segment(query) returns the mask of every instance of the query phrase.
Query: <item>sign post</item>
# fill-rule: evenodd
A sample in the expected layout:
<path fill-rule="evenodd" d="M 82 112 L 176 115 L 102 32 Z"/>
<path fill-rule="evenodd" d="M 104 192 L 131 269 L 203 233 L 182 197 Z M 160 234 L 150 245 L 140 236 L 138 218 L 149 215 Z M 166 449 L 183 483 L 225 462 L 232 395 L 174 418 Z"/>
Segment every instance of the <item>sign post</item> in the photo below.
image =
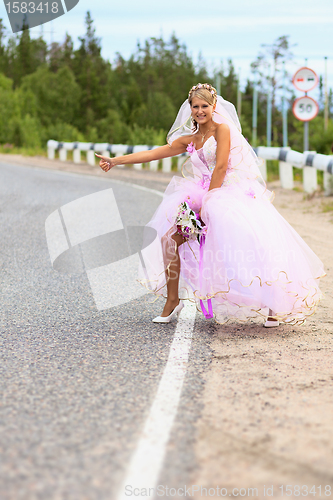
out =
<path fill-rule="evenodd" d="M 295 100 L 293 106 L 293 115 L 299 120 L 304 122 L 304 151 L 309 151 L 309 122 L 316 117 L 319 111 L 319 105 L 315 100 L 307 95 L 308 92 L 314 89 L 317 85 L 319 80 L 317 74 L 311 69 L 307 67 L 301 67 L 295 74 L 292 81 L 294 86 L 299 90 L 306 93 L 305 95 Z"/>

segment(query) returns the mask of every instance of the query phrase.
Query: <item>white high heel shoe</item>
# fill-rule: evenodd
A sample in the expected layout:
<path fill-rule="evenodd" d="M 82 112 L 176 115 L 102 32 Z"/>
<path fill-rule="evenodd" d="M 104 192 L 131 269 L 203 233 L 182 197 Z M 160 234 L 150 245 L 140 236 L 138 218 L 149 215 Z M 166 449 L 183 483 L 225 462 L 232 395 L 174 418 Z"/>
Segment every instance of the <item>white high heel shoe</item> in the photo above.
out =
<path fill-rule="evenodd" d="M 278 320 L 268 320 L 268 318 L 263 326 L 267 328 L 274 327 L 278 327 L 280 324 Z"/>
<path fill-rule="evenodd" d="M 179 314 L 184 306 L 183 302 L 181 300 L 179 303 L 170 314 L 170 315 L 165 317 L 159 316 L 155 317 L 152 321 L 155 323 L 168 323 L 171 321 L 172 317 Z"/>

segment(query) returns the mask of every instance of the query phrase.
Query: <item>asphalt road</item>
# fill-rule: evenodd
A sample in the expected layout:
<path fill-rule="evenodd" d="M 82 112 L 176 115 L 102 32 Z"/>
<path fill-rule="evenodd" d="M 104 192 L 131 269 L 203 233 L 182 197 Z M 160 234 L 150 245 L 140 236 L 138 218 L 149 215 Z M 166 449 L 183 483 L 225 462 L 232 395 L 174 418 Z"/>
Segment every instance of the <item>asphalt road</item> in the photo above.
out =
<path fill-rule="evenodd" d="M 99 168 L 37 158 L 26 158 L 2 155 L 0 159 L 1 283 L 0 442 L 0 500 L 119 500 L 119 488 L 127 477 L 130 464 L 151 413 L 176 332 L 176 323 L 158 326 L 150 320 L 162 311 L 163 299 L 150 304 L 144 296 L 112 309 L 98 310 L 86 272 L 69 274 L 52 269 L 46 240 L 45 221 L 53 213 L 72 201 L 112 188 L 124 226 L 142 226 L 149 220 L 162 197 L 153 190 L 163 191 L 173 174 L 117 168 L 106 176 Z M 262 328 L 262 322 L 253 320 L 246 324 L 217 325 L 197 313 L 185 379 L 175 420 L 168 438 L 165 457 L 157 480 L 163 491 L 197 485 L 215 490 L 208 494 L 197 491 L 191 498 L 221 498 L 216 486 L 225 488 L 228 496 L 244 496 L 266 500 L 274 486 L 274 498 L 298 498 L 301 484 L 303 497 L 332 498 L 333 428 L 333 323 L 332 319 L 333 253 L 331 201 L 320 195 L 306 198 L 304 193 L 277 188 L 276 206 L 322 260 L 328 273 L 320 285 L 326 297 L 304 326 L 282 325 L 273 331 Z M 168 496 L 180 500 L 182 496 L 174 491 Z M 257 487 L 258 495 L 254 495 L 245 488 Z M 133 494 L 126 498 L 140 498 Z"/>
<path fill-rule="evenodd" d="M 140 190 L 128 184 L 115 182 L 110 178 L 100 178 L 0 163 L 1 275 L 1 372 L 0 443 L 1 449 L 0 500 L 38 499 L 45 500 L 111 500 L 115 498 L 155 395 L 162 372 L 168 357 L 176 323 L 161 326 L 152 323 L 151 318 L 160 313 L 163 300 L 150 304 L 142 297 L 121 306 L 101 311 L 97 310 L 86 274 L 62 274 L 52 269 L 45 236 L 45 221 L 50 214 L 65 204 L 84 196 L 112 187 L 124 222 L 128 225 L 145 225 L 162 198 L 152 192 Z M 214 325 L 197 317 L 187 373 L 178 411 L 160 478 L 160 484 L 187 484 L 198 466 L 194 451 L 194 427 L 202 409 L 200 398 L 204 385 L 204 374 L 211 361 L 210 343 Z"/>

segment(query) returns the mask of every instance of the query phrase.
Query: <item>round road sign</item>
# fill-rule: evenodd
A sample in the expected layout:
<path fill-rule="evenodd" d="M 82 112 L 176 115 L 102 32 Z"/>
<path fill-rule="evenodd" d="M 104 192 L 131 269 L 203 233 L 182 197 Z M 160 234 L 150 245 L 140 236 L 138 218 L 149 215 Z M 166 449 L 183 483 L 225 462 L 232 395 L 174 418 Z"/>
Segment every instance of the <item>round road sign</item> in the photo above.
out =
<path fill-rule="evenodd" d="M 305 122 L 313 119 L 317 116 L 319 109 L 318 103 L 315 100 L 308 96 L 304 96 L 295 100 L 293 106 L 293 114 L 297 119 Z"/>
<path fill-rule="evenodd" d="M 294 86 L 299 90 L 305 92 L 309 92 L 317 86 L 319 80 L 317 75 L 312 69 L 305 67 L 301 67 L 295 74 L 292 81 Z"/>

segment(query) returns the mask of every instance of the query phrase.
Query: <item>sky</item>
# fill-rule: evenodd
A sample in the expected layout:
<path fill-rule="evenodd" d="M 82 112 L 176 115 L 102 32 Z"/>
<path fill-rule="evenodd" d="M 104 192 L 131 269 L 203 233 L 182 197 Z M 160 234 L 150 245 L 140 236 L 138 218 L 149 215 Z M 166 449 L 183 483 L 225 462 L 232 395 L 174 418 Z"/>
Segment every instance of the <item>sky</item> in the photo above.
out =
<path fill-rule="evenodd" d="M 126 0 L 114 2 L 103 0 L 80 0 L 77 6 L 64 15 L 43 26 L 44 37 L 47 42 L 54 41 L 63 42 L 66 31 L 73 37 L 75 47 L 79 46 L 78 37 L 85 33 L 84 22 L 85 13 L 89 10 L 93 18 L 97 36 L 101 38 L 103 57 L 113 62 L 116 52 L 120 52 L 125 59 L 135 51 L 137 41 L 143 42 L 147 37 L 160 36 L 167 40 L 174 31 L 179 40 L 186 45 L 195 62 L 201 52 L 210 71 L 219 66 L 222 60 L 226 66 L 228 57 L 233 60 L 236 70 L 240 72 L 243 85 L 250 74 L 250 63 L 255 59 L 263 44 L 271 44 L 280 36 L 289 34 L 295 57 L 288 69 L 292 73 L 305 64 L 306 57 L 308 66 L 319 74 L 324 74 L 324 56 L 328 56 L 328 85 L 333 88 L 333 0 L 227 0 L 192 1 L 171 0 L 164 2 L 149 0 Z M 0 5 L 0 16 L 8 27 L 10 27 L 4 5 Z M 33 38 L 39 36 L 41 31 L 40 27 L 31 29 Z"/>

